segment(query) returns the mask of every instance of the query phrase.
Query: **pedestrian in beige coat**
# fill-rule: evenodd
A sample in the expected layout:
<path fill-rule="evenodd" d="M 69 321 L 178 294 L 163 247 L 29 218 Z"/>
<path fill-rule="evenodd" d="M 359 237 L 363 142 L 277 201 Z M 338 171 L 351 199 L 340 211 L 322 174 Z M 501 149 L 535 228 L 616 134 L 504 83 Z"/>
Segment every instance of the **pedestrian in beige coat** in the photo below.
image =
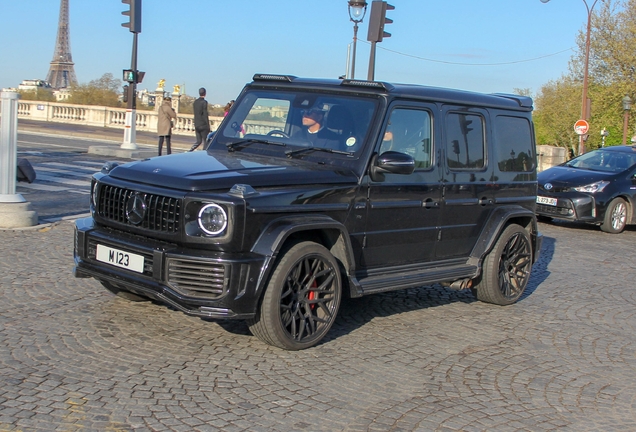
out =
<path fill-rule="evenodd" d="M 166 97 L 158 110 L 158 117 L 157 130 L 159 138 L 158 147 L 158 155 L 161 156 L 164 138 L 166 142 L 166 153 L 171 155 L 171 132 L 173 125 L 173 119 L 177 119 L 177 115 L 171 104 L 171 97 Z"/>

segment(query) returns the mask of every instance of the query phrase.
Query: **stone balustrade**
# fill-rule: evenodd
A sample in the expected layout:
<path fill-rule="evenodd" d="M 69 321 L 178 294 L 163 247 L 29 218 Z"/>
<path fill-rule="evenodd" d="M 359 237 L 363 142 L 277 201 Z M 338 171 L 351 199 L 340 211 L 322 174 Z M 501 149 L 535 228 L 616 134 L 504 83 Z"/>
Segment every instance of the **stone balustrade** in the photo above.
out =
<path fill-rule="evenodd" d="M 120 129 L 125 128 L 126 109 L 99 106 L 79 105 L 51 102 L 20 100 L 18 104 L 18 118 L 40 121 L 54 122 Z M 157 113 L 154 111 L 136 110 L 136 131 L 157 132 Z M 180 135 L 194 135 L 194 120 L 192 114 L 179 114 L 173 129 L 173 134 Z M 224 117 L 210 117 L 211 130 L 216 130 Z"/>

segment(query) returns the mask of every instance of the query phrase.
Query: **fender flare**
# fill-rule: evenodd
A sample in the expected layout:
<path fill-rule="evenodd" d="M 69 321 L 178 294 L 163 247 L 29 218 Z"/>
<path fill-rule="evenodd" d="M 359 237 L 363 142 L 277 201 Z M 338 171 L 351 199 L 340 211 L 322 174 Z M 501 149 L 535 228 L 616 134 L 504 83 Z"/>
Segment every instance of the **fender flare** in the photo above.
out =
<path fill-rule="evenodd" d="M 535 213 L 525 208 L 516 206 L 503 206 L 495 209 L 493 213 L 490 215 L 488 223 L 486 223 L 480 234 L 479 238 L 474 247 L 471 253 L 471 260 L 481 261 L 483 258 L 493 247 L 500 234 L 505 228 L 509 220 L 515 218 L 529 218 L 531 221 L 531 230 L 530 234 L 533 247 L 533 258 L 535 262 L 538 255 L 538 248 L 541 242 L 537 240 L 538 232 Z"/>
<path fill-rule="evenodd" d="M 355 270 L 355 263 L 353 251 L 348 231 L 343 224 L 328 216 L 316 214 L 317 215 L 305 215 L 284 216 L 271 221 L 262 231 L 250 251 L 265 257 L 265 261 L 260 273 L 256 284 L 255 293 L 258 297 L 261 294 L 272 270 L 273 265 L 284 243 L 292 234 L 305 231 L 319 231 L 326 230 L 337 231 L 343 242 L 344 248 L 343 252 L 346 256 L 345 271 L 349 273 Z"/>

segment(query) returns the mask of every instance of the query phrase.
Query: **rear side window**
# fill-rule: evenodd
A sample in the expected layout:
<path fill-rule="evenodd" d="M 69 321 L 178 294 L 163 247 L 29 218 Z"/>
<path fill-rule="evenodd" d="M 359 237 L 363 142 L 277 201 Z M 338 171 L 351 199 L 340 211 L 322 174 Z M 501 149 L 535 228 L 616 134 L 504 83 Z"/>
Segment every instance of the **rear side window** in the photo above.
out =
<path fill-rule="evenodd" d="M 531 125 L 527 118 L 505 116 L 497 116 L 495 122 L 494 133 L 496 146 L 495 153 L 496 161 L 500 171 L 505 172 L 528 172 L 534 170 L 535 166 L 535 158 L 533 148 L 531 129 Z"/>
<path fill-rule="evenodd" d="M 483 117 L 479 115 L 463 113 L 448 113 L 446 120 L 446 152 L 447 166 L 452 169 L 473 170 L 478 170 L 484 168 L 485 164 L 485 157 L 484 124 Z"/>

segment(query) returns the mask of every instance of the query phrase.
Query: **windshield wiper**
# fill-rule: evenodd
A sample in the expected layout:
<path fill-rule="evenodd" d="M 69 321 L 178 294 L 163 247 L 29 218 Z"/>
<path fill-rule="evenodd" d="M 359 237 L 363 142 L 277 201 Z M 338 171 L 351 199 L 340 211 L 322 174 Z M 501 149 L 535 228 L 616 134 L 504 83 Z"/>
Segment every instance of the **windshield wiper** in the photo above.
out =
<path fill-rule="evenodd" d="M 328 153 L 348 155 L 348 156 L 352 156 L 356 153 L 352 151 L 346 151 L 336 150 L 328 148 L 316 147 L 306 147 L 301 149 L 291 150 L 285 151 L 285 154 L 290 158 L 296 155 L 307 152 L 319 151 Z"/>
<path fill-rule="evenodd" d="M 284 143 L 273 141 L 262 139 L 246 139 L 239 141 L 235 142 L 226 144 L 226 146 L 229 152 L 235 151 L 235 147 L 245 147 L 255 143 L 260 143 L 268 145 L 282 146 L 284 147 L 287 145 Z"/>

